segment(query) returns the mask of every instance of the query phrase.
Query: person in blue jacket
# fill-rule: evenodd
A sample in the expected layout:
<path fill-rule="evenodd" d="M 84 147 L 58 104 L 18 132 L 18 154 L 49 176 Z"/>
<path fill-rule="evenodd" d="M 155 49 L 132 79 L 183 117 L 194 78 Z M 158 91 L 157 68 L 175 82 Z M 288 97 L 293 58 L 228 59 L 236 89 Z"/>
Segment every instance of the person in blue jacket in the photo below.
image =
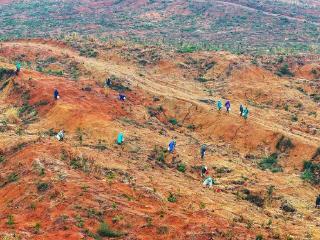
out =
<path fill-rule="evenodd" d="M 60 98 L 59 93 L 57 89 L 58 88 L 55 88 L 54 93 L 54 99 L 57 100 Z"/>
<path fill-rule="evenodd" d="M 221 100 L 218 100 L 217 104 L 217 108 L 220 112 L 222 108 L 222 104 Z"/>
<path fill-rule="evenodd" d="M 243 115 L 244 119 L 247 119 L 249 114 L 249 111 L 247 107 L 243 110 L 243 112 L 242 117 Z"/>
<path fill-rule="evenodd" d="M 176 141 L 175 140 L 171 140 L 168 147 L 168 151 L 171 153 L 173 153 L 175 149 L 176 143 Z"/>
<path fill-rule="evenodd" d="M 120 145 L 124 142 L 124 137 L 123 133 L 120 132 L 118 135 L 117 140 L 117 144 Z"/>
<path fill-rule="evenodd" d="M 240 104 L 240 116 L 244 115 L 243 114 L 244 108 L 242 104 Z"/>
<path fill-rule="evenodd" d="M 21 69 L 21 65 L 20 62 L 17 62 L 16 65 L 16 75 L 18 75 Z"/>
<path fill-rule="evenodd" d="M 207 145 L 205 144 L 203 144 L 200 149 L 201 159 L 204 159 L 205 154 L 207 147 Z"/>

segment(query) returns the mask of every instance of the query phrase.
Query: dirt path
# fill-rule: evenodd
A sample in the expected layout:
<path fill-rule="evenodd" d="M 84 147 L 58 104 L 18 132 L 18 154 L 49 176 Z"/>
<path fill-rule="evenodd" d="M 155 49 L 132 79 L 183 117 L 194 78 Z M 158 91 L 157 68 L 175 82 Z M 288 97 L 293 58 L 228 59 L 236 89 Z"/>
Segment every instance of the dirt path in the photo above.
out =
<path fill-rule="evenodd" d="M 281 14 L 277 14 L 266 11 L 256 9 L 252 7 L 246 6 L 241 4 L 235 3 L 234 2 L 225 0 L 226 1 L 220 0 L 214 0 L 215 2 L 219 2 L 227 5 L 231 5 L 236 7 L 248 10 L 248 11 L 261 12 L 266 15 L 276 17 L 283 17 L 291 20 L 300 22 L 304 23 L 305 22 L 310 23 L 315 25 L 320 26 L 320 23 L 318 22 L 311 21 L 304 19 L 296 17 L 293 17 Z"/>
<path fill-rule="evenodd" d="M 208 112 L 212 111 L 208 105 L 199 101 L 201 99 L 208 99 L 209 97 L 201 88 L 201 86 L 196 86 L 193 84 L 186 84 L 185 82 L 175 79 L 174 83 L 166 81 L 166 79 L 154 79 L 149 73 L 149 76 L 140 77 L 137 73 L 138 69 L 131 65 L 121 65 L 99 59 L 81 56 L 76 52 L 71 49 L 63 48 L 51 44 L 21 40 L 14 42 L 8 42 L 2 43 L 2 46 L 16 46 L 35 47 L 53 51 L 54 52 L 59 52 L 62 54 L 73 58 L 77 61 L 83 63 L 86 69 L 93 72 L 98 72 L 102 74 L 108 75 L 109 72 L 125 78 L 134 86 L 137 86 L 150 93 L 157 95 L 161 95 L 171 99 L 177 99 L 191 103 L 205 108 Z M 252 121 L 266 129 L 283 134 L 316 147 L 320 144 L 320 137 L 312 136 L 300 131 L 290 132 L 288 128 L 277 124 L 268 122 L 251 115 L 248 120 Z M 231 113 L 233 116 L 238 115 L 237 111 Z M 234 106 L 239 103 L 233 103 Z"/>

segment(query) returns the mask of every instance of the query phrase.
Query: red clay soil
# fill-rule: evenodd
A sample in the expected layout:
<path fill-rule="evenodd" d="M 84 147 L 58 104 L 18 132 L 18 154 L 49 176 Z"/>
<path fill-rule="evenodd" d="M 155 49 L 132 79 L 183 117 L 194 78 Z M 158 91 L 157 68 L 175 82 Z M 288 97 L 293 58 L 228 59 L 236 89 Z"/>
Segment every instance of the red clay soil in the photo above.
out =
<path fill-rule="evenodd" d="M 19 76 L 1 80 L 9 82 L 0 94 L 1 121 L 0 144 L 0 237 L 4 239 L 98 239 L 98 230 L 101 223 L 106 222 L 112 231 L 121 233 L 119 239 L 256 239 L 260 234 L 266 239 L 304 239 L 307 235 L 319 240 L 319 212 L 314 209 L 314 203 L 319 187 L 302 180 L 300 176 L 304 160 L 310 160 L 319 145 L 319 133 L 312 134 L 304 130 L 305 122 L 319 129 L 319 116 L 313 117 L 307 116 L 310 111 L 318 111 L 314 102 L 296 90 L 296 79 L 281 78 L 264 69 L 250 65 L 246 58 L 224 53 L 197 53 L 177 56 L 173 53 L 166 59 L 143 68 L 136 63 L 132 55 L 126 61 L 121 53 L 121 46 L 101 53 L 97 59 L 83 57 L 71 48 L 63 48 L 63 44 L 36 40 L 27 45 L 25 41 L 4 44 L 0 49 L 7 63 L 0 63 L 1 67 L 14 69 L 9 53 L 11 49 L 15 53 L 27 52 L 26 59 L 31 59 L 33 48 L 45 57 L 56 56 L 58 65 L 65 60 L 61 52 L 66 50 L 74 62 L 83 62 L 83 69 L 78 80 L 55 76 L 23 68 Z M 131 91 L 126 91 L 127 101 L 118 101 L 118 92 L 101 86 L 106 73 L 113 74 L 124 84 L 129 84 Z M 259 162 L 274 152 L 278 153 L 282 171 L 275 173 L 259 168 Z M 203 83 L 195 82 L 194 78 L 202 71 L 201 64 L 190 66 L 190 56 L 197 62 L 204 58 L 203 63 L 215 60 L 217 67 L 204 73 L 210 81 Z M 214 105 L 208 105 L 205 100 L 219 99 L 226 95 L 232 100 L 232 113 L 217 112 Z M 203 188 L 199 170 L 203 164 L 207 165 L 210 174 L 218 183 L 211 189 Z M 240 102 L 249 104 L 250 113 L 248 121 L 240 118 L 237 108 Z M 295 147 L 280 151 L 275 147 L 282 136 L 289 138 Z M 20 113 L 25 105 L 38 113 L 31 120 Z M 165 150 L 169 141 L 174 138 L 177 144 L 175 154 L 168 154 Z M 66 139 L 60 143 L 52 133 L 62 129 L 66 130 Z M 297 112 L 290 101 L 299 98 L 305 108 Z M 199 155 L 200 147 L 204 142 L 208 147 L 205 159 L 201 160 Z M 296 210 L 292 213 L 282 210 L 281 206 L 288 201 Z M 125 143 L 119 146 L 115 143 L 119 131 L 124 133 Z M 55 102 L 53 98 L 53 88 L 58 88 L 61 98 Z M 227 74 L 231 62 L 242 62 L 238 67 Z M 277 103 L 289 103 L 289 111 L 276 107 Z M 298 123 L 291 123 L 291 114 L 298 114 Z M 211 97 L 206 90 L 211 87 L 214 91 Z M 280 90 L 289 85 L 285 94 Z M 258 101 L 248 103 L 246 98 Z M 275 100 L 268 105 L 264 103 Z M 182 68 L 188 65 L 190 69 Z"/>

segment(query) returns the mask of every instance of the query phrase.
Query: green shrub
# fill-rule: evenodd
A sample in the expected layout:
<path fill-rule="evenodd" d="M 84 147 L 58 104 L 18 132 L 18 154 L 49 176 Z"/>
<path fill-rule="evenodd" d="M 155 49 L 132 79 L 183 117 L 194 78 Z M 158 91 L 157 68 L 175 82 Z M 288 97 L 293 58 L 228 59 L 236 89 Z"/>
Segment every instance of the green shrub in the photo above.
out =
<path fill-rule="evenodd" d="M 177 170 L 184 173 L 186 170 L 186 165 L 182 163 L 180 163 L 179 165 L 178 163 Z"/>
<path fill-rule="evenodd" d="M 49 189 L 49 184 L 45 182 L 41 182 L 37 184 L 37 189 L 39 192 L 43 192 Z"/>
<path fill-rule="evenodd" d="M 287 64 L 283 64 L 285 65 L 281 65 L 283 66 L 279 68 L 277 72 L 277 75 L 281 76 L 288 75 L 286 76 L 291 76 L 291 77 L 295 75 L 289 70 L 289 65 Z"/>
<path fill-rule="evenodd" d="M 93 49 L 89 48 L 87 49 L 81 49 L 80 52 L 80 56 L 83 56 L 90 57 L 94 58 L 98 56 L 98 52 Z"/>
<path fill-rule="evenodd" d="M 264 170 L 268 169 L 272 171 L 271 172 L 275 173 L 276 172 L 280 172 L 282 171 L 282 167 L 278 164 L 278 155 L 275 153 L 274 153 L 269 156 L 261 160 L 259 164 L 258 164 L 261 169 Z"/>
<path fill-rule="evenodd" d="M 168 150 L 162 147 L 154 146 L 154 148 L 148 157 L 149 160 L 157 160 L 155 161 L 163 162 L 164 164 L 165 160 L 166 154 Z"/>
<path fill-rule="evenodd" d="M 201 209 L 205 209 L 206 208 L 206 204 L 202 202 L 200 202 L 199 207 Z"/>
<path fill-rule="evenodd" d="M 260 234 L 256 236 L 256 240 L 263 240 L 263 236 Z"/>
<path fill-rule="evenodd" d="M 80 215 L 78 215 L 75 217 L 76 225 L 77 227 L 82 228 L 83 228 L 84 224 L 84 221 Z"/>
<path fill-rule="evenodd" d="M 320 94 L 317 94 L 313 93 L 315 94 L 310 94 L 310 97 L 314 100 L 312 101 L 319 102 L 320 102 Z"/>
<path fill-rule="evenodd" d="M 7 222 L 6 222 L 8 226 L 11 226 L 15 224 L 13 215 L 8 215 L 7 220 Z"/>
<path fill-rule="evenodd" d="M 303 167 L 303 171 L 301 175 L 301 177 L 302 179 L 310 182 L 314 184 L 320 184 L 320 164 L 318 163 L 314 163 L 311 161 L 305 161 Z"/>
<path fill-rule="evenodd" d="M 17 181 L 19 179 L 19 175 L 16 173 L 14 172 L 10 174 L 7 178 L 7 182 L 9 183 Z"/>
<path fill-rule="evenodd" d="M 153 225 L 152 222 L 152 218 L 151 217 L 147 217 L 146 220 L 146 225 L 147 227 L 151 227 Z"/>
<path fill-rule="evenodd" d="M 167 121 L 173 125 L 177 125 L 178 123 L 177 119 L 173 118 L 171 118 Z"/>
<path fill-rule="evenodd" d="M 88 160 L 86 157 L 81 157 L 77 156 L 79 157 L 75 157 L 71 159 L 70 164 L 73 169 L 81 170 L 85 172 L 87 172 L 89 167 Z"/>
<path fill-rule="evenodd" d="M 272 199 L 275 187 L 276 186 L 272 185 L 268 187 L 267 190 L 267 195 L 269 199 Z"/>
<path fill-rule="evenodd" d="M 301 103 L 299 103 L 295 105 L 296 108 L 301 109 L 303 108 L 303 104 Z"/>
<path fill-rule="evenodd" d="M 292 123 L 293 122 L 297 122 L 298 121 L 298 117 L 296 115 L 292 115 L 291 118 Z"/>
<path fill-rule="evenodd" d="M 191 124 L 187 126 L 187 129 L 194 131 L 196 127 L 194 126 L 196 125 Z"/>
<path fill-rule="evenodd" d="M 173 203 L 177 202 L 177 199 L 175 195 L 170 192 L 168 197 L 167 200 L 172 203 Z"/>
<path fill-rule="evenodd" d="M 196 78 L 196 80 L 202 83 L 209 81 L 203 76 L 199 76 L 201 77 Z"/>
<path fill-rule="evenodd" d="M 39 234 L 37 233 L 41 233 L 40 232 L 41 225 L 38 223 L 36 223 L 34 227 L 34 233 Z"/>
<path fill-rule="evenodd" d="M 123 234 L 122 233 L 111 230 L 108 225 L 104 222 L 103 221 L 100 225 L 98 231 L 97 229 L 97 234 L 102 237 L 121 237 Z"/>
<path fill-rule="evenodd" d="M 193 45 L 184 45 L 176 52 L 181 53 L 190 53 L 194 52 L 198 50 L 198 47 Z"/>
<path fill-rule="evenodd" d="M 156 159 L 157 161 L 164 162 L 165 160 L 165 154 L 162 150 L 161 153 L 160 151 Z"/>
<path fill-rule="evenodd" d="M 122 220 L 123 220 L 123 216 L 119 215 L 117 215 L 113 217 L 112 220 L 112 221 L 114 224 Z"/>
<path fill-rule="evenodd" d="M 64 74 L 65 73 L 61 70 L 51 70 L 47 71 L 48 74 L 56 76 L 63 76 Z"/>
<path fill-rule="evenodd" d="M 5 157 L 2 155 L 0 155 L 0 163 L 5 162 Z"/>
<path fill-rule="evenodd" d="M 277 63 L 283 63 L 284 61 L 284 57 L 282 56 L 280 56 L 277 61 L 279 62 Z"/>

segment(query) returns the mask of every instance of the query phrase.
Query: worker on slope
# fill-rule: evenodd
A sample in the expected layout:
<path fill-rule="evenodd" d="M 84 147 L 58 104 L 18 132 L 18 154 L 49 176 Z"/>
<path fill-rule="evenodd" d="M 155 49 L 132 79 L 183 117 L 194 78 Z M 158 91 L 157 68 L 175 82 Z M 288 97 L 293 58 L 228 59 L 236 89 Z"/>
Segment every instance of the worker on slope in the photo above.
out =
<path fill-rule="evenodd" d="M 121 101 L 125 101 L 126 100 L 126 96 L 124 94 L 120 93 L 119 96 L 119 100 Z"/>
<path fill-rule="evenodd" d="M 203 144 L 200 149 L 201 159 L 204 159 L 205 154 L 207 147 L 207 145 L 205 144 Z"/>
<path fill-rule="evenodd" d="M 218 99 L 217 106 L 218 111 L 221 111 L 222 107 L 222 103 L 220 99 L 219 101 Z"/>
<path fill-rule="evenodd" d="M 56 87 L 54 90 L 54 99 L 57 100 L 60 98 L 59 93 Z"/>
<path fill-rule="evenodd" d="M 117 140 L 117 144 L 120 145 L 124 142 L 124 134 L 120 132 L 118 135 Z"/>
<path fill-rule="evenodd" d="M 175 140 L 171 140 L 168 147 L 168 151 L 171 153 L 173 153 L 175 149 L 176 145 L 176 141 Z"/>
<path fill-rule="evenodd" d="M 242 117 L 243 116 L 245 120 L 248 118 L 249 112 L 248 108 L 246 107 L 243 111 Z"/>
<path fill-rule="evenodd" d="M 212 188 L 213 184 L 215 183 L 213 179 L 211 178 L 213 177 L 208 176 L 203 182 L 203 187 L 207 187 Z"/>
<path fill-rule="evenodd" d="M 243 114 L 244 108 L 242 104 L 240 104 L 240 116 L 244 115 Z"/>
<path fill-rule="evenodd" d="M 228 113 L 230 112 L 231 108 L 231 104 L 229 100 L 227 100 L 225 104 L 226 110 Z"/>
<path fill-rule="evenodd" d="M 111 87 L 111 79 L 109 78 L 107 79 L 106 79 L 105 83 L 105 87 Z"/>
<path fill-rule="evenodd" d="M 319 195 L 316 199 L 316 208 L 320 209 L 320 193 Z"/>
<path fill-rule="evenodd" d="M 206 177 L 204 176 L 208 175 L 209 171 L 208 173 L 208 169 L 207 166 L 202 166 L 201 169 L 201 177 Z"/>
<path fill-rule="evenodd" d="M 64 136 L 65 136 L 64 130 L 60 130 L 62 131 L 59 131 L 57 135 L 56 134 L 56 138 L 59 140 L 57 141 L 63 141 L 64 140 Z"/>
<path fill-rule="evenodd" d="M 16 65 L 16 75 L 18 75 L 21 69 L 21 65 L 20 62 L 17 62 Z"/>

